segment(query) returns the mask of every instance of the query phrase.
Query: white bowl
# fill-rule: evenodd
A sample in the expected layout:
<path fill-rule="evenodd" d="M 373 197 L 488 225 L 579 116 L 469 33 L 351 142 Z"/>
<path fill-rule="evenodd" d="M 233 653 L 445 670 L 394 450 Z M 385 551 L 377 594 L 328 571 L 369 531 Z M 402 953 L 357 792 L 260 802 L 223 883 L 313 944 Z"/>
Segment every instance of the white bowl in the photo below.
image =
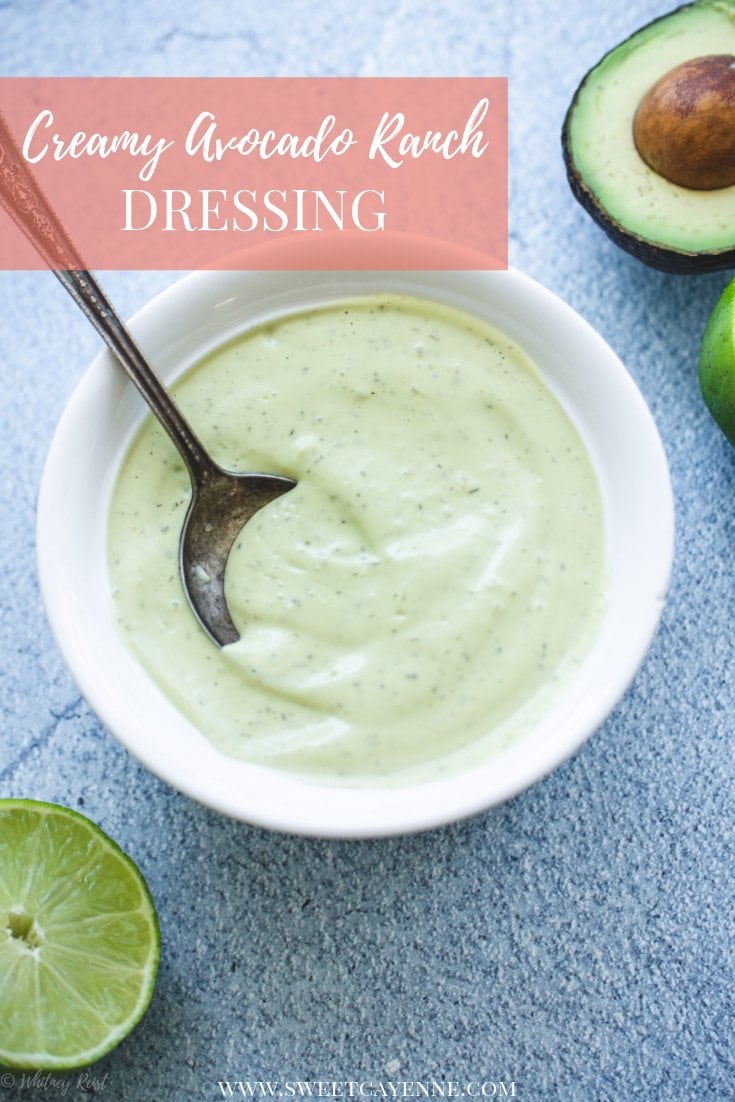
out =
<path fill-rule="evenodd" d="M 326 786 L 225 756 L 180 715 L 131 656 L 115 630 L 109 595 L 105 540 L 109 497 L 125 450 L 146 411 L 140 398 L 106 351 L 97 358 L 77 386 L 54 436 L 43 476 L 38 507 L 38 557 L 41 586 L 51 627 L 76 682 L 103 724 L 153 772 L 187 795 L 229 816 L 272 829 L 315 836 L 372 837 L 429 828 L 473 814 L 514 796 L 568 758 L 600 725 L 627 688 L 646 653 L 659 620 L 671 573 L 674 521 L 670 478 L 660 439 L 644 400 L 620 361 L 594 330 L 563 302 L 529 278 L 513 271 L 201 272 L 186 276 L 143 308 L 129 326 L 164 378 L 169 381 L 210 349 L 263 318 L 358 293 L 385 290 L 436 298 L 468 311 L 503 329 L 531 355 L 574 421 L 587 446 L 599 478 L 606 521 L 610 575 L 609 601 L 595 644 L 575 677 L 537 726 L 498 757 L 459 775 L 415 786 L 364 789 Z"/>

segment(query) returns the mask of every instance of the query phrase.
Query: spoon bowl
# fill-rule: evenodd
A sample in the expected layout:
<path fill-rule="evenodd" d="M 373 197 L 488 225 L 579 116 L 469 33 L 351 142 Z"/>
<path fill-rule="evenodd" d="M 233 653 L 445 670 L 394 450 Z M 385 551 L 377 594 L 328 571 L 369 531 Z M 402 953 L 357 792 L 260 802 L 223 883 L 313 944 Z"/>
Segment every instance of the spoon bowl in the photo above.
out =
<path fill-rule="evenodd" d="M 239 633 L 231 618 L 225 596 L 225 568 L 231 549 L 241 530 L 254 513 L 297 484 L 287 477 L 264 474 L 237 474 L 213 465 L 212 473 L 195 481 L 190 504 L 182 530 L 180 544 L 180 573 L 190 605 L 202 627 L 218 645 L 223 646 L 238 641 Z"/>

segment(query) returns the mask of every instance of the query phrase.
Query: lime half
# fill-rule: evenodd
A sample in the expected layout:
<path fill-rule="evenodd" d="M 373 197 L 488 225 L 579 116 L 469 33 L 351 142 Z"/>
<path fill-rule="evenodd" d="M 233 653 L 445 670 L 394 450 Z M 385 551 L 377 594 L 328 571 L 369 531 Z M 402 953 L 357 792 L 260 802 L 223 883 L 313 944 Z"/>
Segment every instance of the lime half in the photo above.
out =
<path fill-rule="evenodd" d="M 79 813 L 60 806 L 29 800 L 1 799 L 0 812 L 0 1065 L 21 1070 L 77 1070 L 99 1059 L 123 1039 L 146 1012 L 154 990 L 160 953 L 160 932 L 153 900 L 138 867 L 102 830 Z"/>

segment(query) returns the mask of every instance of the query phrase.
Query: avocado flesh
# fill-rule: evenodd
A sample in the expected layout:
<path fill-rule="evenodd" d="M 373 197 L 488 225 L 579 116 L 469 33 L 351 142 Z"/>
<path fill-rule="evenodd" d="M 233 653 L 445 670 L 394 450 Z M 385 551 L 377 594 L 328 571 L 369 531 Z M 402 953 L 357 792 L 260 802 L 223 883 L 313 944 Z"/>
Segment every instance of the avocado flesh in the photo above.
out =
<path fill-rule="evenodd" d="M 568 173 L 573 193 L 618 244 L 651 265 L 669 271 L 700 271 L 735 265 L 735 186 L 709 191 L 694 191 L 672 183 L 649 168 L 638 154 L 633 138 L 633 118 L 640 100 L 658 79 L 683 62 L 701 56 L 735 52 L 735 0 L 699 0 L 647 25 L 606 55 L 583 79 L 565 121 L 563 140 Z"/>

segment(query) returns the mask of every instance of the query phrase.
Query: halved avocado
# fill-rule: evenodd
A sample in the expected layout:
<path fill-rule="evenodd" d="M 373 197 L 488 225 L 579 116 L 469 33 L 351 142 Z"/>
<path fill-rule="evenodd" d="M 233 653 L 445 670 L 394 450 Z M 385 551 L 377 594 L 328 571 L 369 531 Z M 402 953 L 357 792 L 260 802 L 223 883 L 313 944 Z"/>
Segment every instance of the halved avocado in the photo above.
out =
<path fill-rule="evenodd" d="M 725 60 L 724 72 L 731 82 L 729 55 L 735 66 L 735 0 L 697 0 L 646 25 L 608 53 L 581 81 L 565 118 L 561 139 L 569 183 L 576 198 L 615 243 L 651 267 L 674 273 L 695 273 L 735 267 L 735 186 L 681 186 L 649 166 L 636 148 L 633 123 L 637 110 L 654 85 L 677 68 L 694 59 Z M 735 109 L 730 82 L 724 92 L 724 121 L 713 119 L 713 134 L 732 138 L 731 109 Z M 723 155 L 730 165 L 733 153 L 728 148 Z"/>

